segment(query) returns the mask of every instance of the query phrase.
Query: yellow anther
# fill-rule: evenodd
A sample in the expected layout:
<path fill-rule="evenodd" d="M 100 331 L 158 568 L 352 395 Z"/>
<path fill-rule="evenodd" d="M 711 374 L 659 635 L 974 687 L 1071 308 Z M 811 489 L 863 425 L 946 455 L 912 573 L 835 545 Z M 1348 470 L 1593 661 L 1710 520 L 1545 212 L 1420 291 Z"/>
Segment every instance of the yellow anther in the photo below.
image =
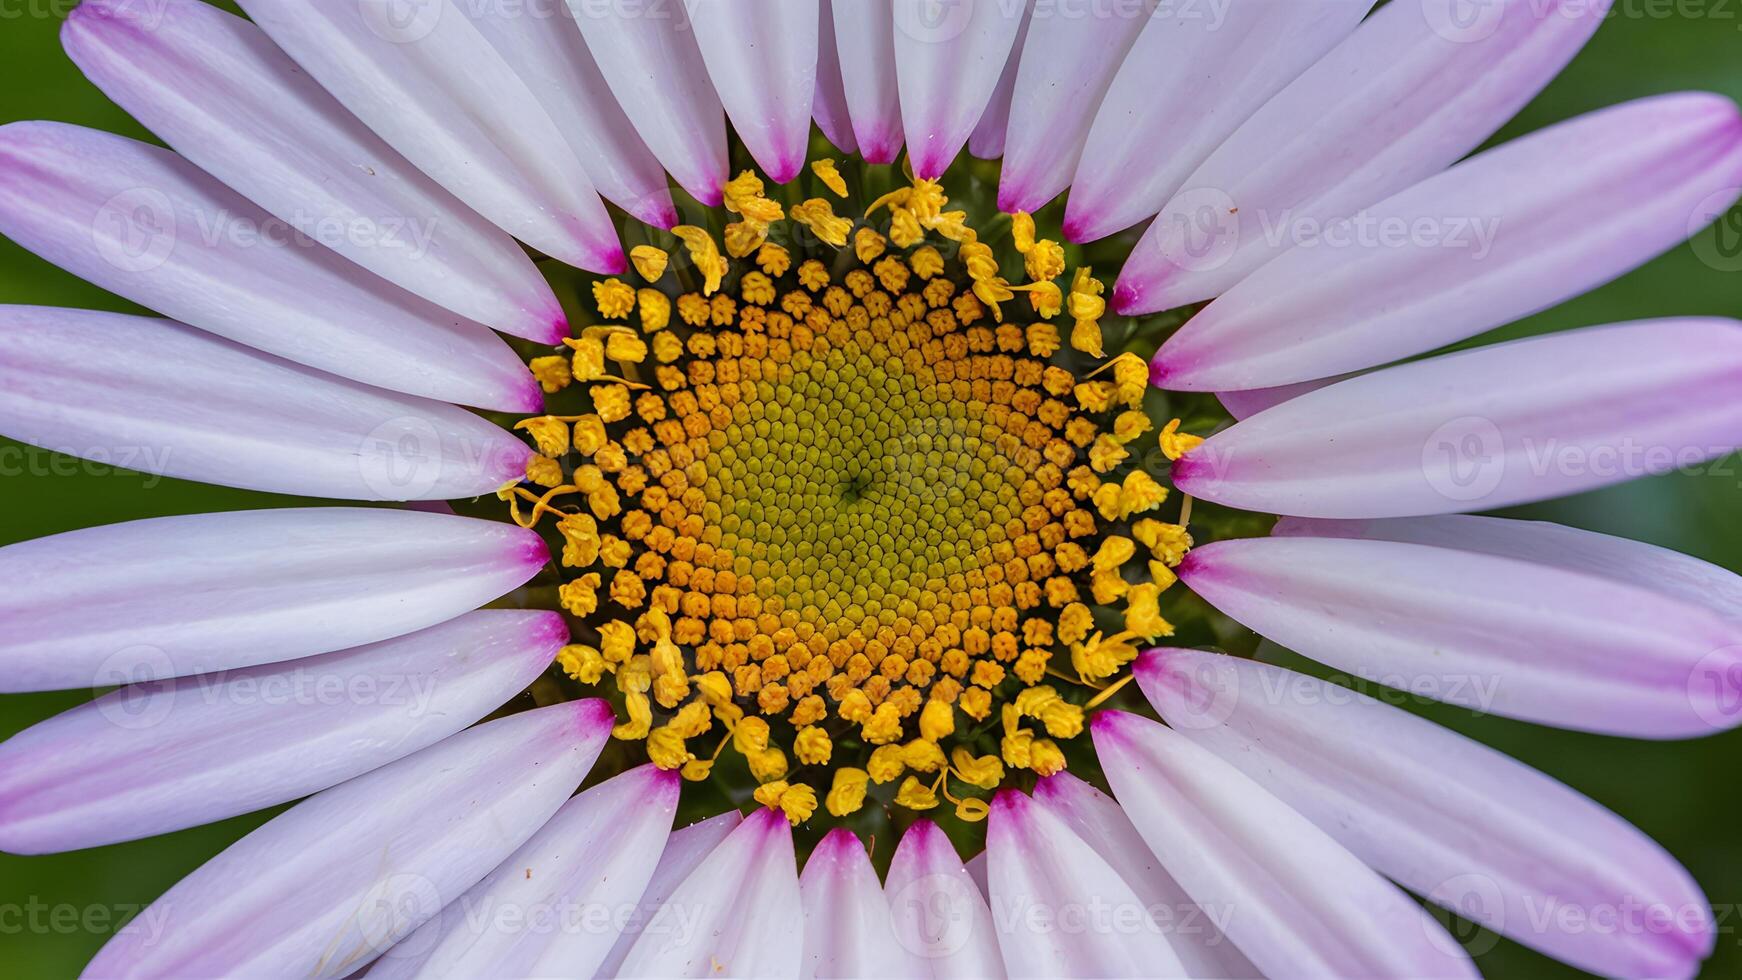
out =
<path fill-rule="evenodd" d="M 1056 743 L 1049 739 L 1035 739 L 1029 749 L 1029 767 L 1040 776 L 1050 776 L 1066 769 L 1066 759 L 1062 751 Z"/>
<path fill-rule="evenodd" d="M 770 733 L 768 722 L 759 717 L 747 717 L 737 725 L 733 732 L 733 747 L 739 752 L 747 757 L 768 749 Z"/>
<path fill-rule="evenodd" d="M 1170 568 L 1178 565 L 1193 545 L 1192 536 L 1184 526 L 1145 518 L 1132 525 L 1133 536 L 1153 553 L 1155 557 Z"/>
<path fill-rule="evenodd" d="M 608 665 L 599 651 L 593 647 L 582 645 L 567 645 L 560 649 L 557 656 L 557 663 L 567 676 L 586 684 L 597 684 L 606 671 Z"/>
<path fill-rule="evenodd" d="M 1113 437 L 1123 444 L 1127 444 L 1142 436 L 1152 428 L 1152 423 L 1146 414 L 1140 411 L 1127 411 L 1120 414 L 1115 420 Z"/>
<path fill-rule="evenodd" d="M 669 725 L 662 725 L 650 732 L 646 740 L 646 749 L 650 761 L 661 769 L 670 770 L 678 769 L 696 757 L 687 750 L 682 737 Z"/>
<path fill-rule="evenodd" d="M 892 212 L 889 240 L 899 248 L 910 248 L 921 243 L 924 239 L 924 229 L 912 211 L 905 208 L 896 208 Z"/>
<path fill-rule="evenodd" d="M 647 738 L 651 730 L 651 703 L 646 695 L 638 692 L 631 692 L 625 695 L 625 704 L 628 720 L 618 724 L 612 730 L 613 737 L 627 741 L 639 741 Z"/>
<path fill-rule="evenodd" d="M 835 771 L 833 783 L 826 799 L 826 808 L 832 816 L 843 817 L 858 811 L 863 806 L 869 777 L 865 771 L 857 768 L 843 767 Z"/>
<path fill-rule="evenodd" d="M 1169 421 L 1162 430 L 1159 437 L 1160 449 L 1169 460 L 1176 460 L 1204 443 L 1204 438 L 1178 432 L 1181 422 L 1178 418 Z"/>
<path fill-rule="evenodd" d="M 800 762 L 809 765 L 827 764 L 832 754 L 832 742 L 824 730 L 813 725 L 800 728 L 795 736 L 794 753 Z"/>
<path fill-rule="evenodd" d="M 924 280 L 930 280 L 944 271 L 945 263 L 941 255 L 936 248 L 928 245 L 919 248 L 913 252 L 909 259 L 909 265 L 914 274 Z"/>
<path fill-rule="evenodd" d="M 539 453 L 546 456 L 559 457 L 567 454 L 570 447 L 570 431 L 567 423 L 550 416 L 543 416 L 524 419 L 514 425 L 514 429 L 526 431 L 532 436 Z"/>
<path fill-rule="evenodd" d="M 689 225 L 678 225 L 671 232 L 684 243 L 695 266 L 704 276 L 703 296 L 710 296 L 717 291 L 728 269 L 728 264 L 713 239 L 704 229 Z"/>
<path fill-rule="evenodd" d="M 1023 211 L 1017 211 L 1010 214 L 1011 220 L 1012 244 L 1018 253 L 1026 255 L 1036 245 L 1036 225 L 1031 215 Z"/>
<path fill-rule="evenodd" d="M 961 247 L 959 255 L 971 279 L 977 282 L 997 278 L 999 271 L 998 263 L 990 247 L 980 242 L 970 242 Z"/>
<path fill-rule="evenodd" d="M 1131 538 L 1116 535 L 1105 538 L 1093 556 L 1093 565 L 1096 570 L 1115 570 L 1122 566 L 1133 558 L 1136 552 L 1136 545 Z"/>
<path fill-rule="evenodd" d="M 826 267 L 819 260 L 811 259 L 801 264 L 798 274 L 800 285 L 807 289 L 814 292 L 823 288 L 830 283 L 831 277 Z"/>
<path fill-rule="evenodd" d="M 771 243 L 765 243 L 758 250 L 755 261 L 758 266 L 769 276 L 777 278 L 784 275 L 791 268 L 791 256 L 787 249 L 777 244 Z"/>
<path fill-rule="evenodd" d="M 767 229 L 750 221 L 728 223 L 723 230 L 723 240 L 726 253 L 734 258 L 741 258 L 759 249 L 766 240 Z"/>
<path fill-rule="evenodd" d="M 647 352 L 646 343 L 633 331 L 626 329 L 612 331 L 606 335 L 605 346 L 605 354 L 607 358 L 620 363 L 640 363 L 645 360 Z"/>
<path fill-rule="evenodd" d="M 947 766 L 947 760 L 942 750 L 935 742 L 923 738 L 911 740 L 901 747 L 901 759 L 907 768 L 920 772 L 936 772 Z"/>
<path fill-rule="evenodd" d="M 1159 607 L 1159 596 L 1164 587 L 1156 583 L 1145 583 L 1130 587 L 1125 614 L 1125 625 L 1127 631 L 1146 641 L 1173 635 L 1173 626 L 1161 615 Z"/>
<path fill-rule="evenodd" d="M 1046 323 L 1031 323 L 1025 330 L 1025 337 L 1030 353 L 1037 357 L 1050 357 L 1059 349 L 1061 340 L 1057 327 Z"/>
<path fill-rule="evenodd" d="M 965 822 L 976 823 L 984 820 L 989 816 L 990 808 L 988 803 L 981 799 L 973 797 L 967 797 L 956 802 L 956 816 Z"/>
<path fill-rule="evenodd" d="M 812 198 L 791 209 L 791 218 L 811 230 L 822 242 L 838 248 L 846 245 L 848 233 L 852 230 L 853 223 L 851 219 L 836 216 L 829 201 L 822 198 Z"/>
<path fill-rule="evenodd" d="M 958 746 L 951 753 L 952 772 L 962 781 L 986 790 L 995 789 L 1004 778 L 1005 769 L 998 756 L 989 754 L 976 757 L 967 748 Z"/>
<path fill-rule="evenodd" d="M 643 244 L 633 247 L 629 253 L 629 257 L 636 270 L 647 283 L 657 282 L 664 275 L 669 263 L 668 253 L 658 247 Z"/>
<path fill-rule="evenodd" d="M 533 358 L 529 363 L 529 368 L 544 392 L 548 394 L 555 393 L 567 387 L 572 380 L 569 358 L 557 354 Z"/>
<path fill-rule="evenodd" d="M 879 257 L 885 252 L 888 242 L 886 238 L 875 230 L 867 226 L 859 228 L 854 236 L 854 246 L 855 254 L 860 262 L 868 265 Z"/>
<path fill-rule="evenodd" d="M 901 736 L 901 718 L 898 710 L 894 704 L 887 701 L 876 707 L 870 718 L 862 724 L 861 735 L 869 744 L 880 745 L 894 741 Z"/>
<path fill-rule="evenodd" d="M 939 802 L 936 793 L 916 777 L 910 775 L 903 782 L 898 790 L 895 800 L 896 804 L 917 811 L 929 810 L 938 806 Z"/>
<path fill-rule="evenodd" d="M 634 630 L 628 623 L 621 621 L 611 621 L 599 626 L 601 652 L 607 661 L 617 664 L 627 663 L 633 656 L 636 638 Z"/>
<path fill-rule="evenodd" d="M 592 293 L 599 312 L 602 316 L 612 319 L 619 319 L 625 316 L 633 309 L 636 298 L 636 289 L 614 277 L 600 282 L 593 282 Z"/>
<path fill-rule="evenodd" d="M 1072 348 L 1098 358 L 1105 356 L 1103 335 L 1098 322 L 1092 319 L 1076 319 L 1069 338 Z M 1095 410 L 1104 410 L 1104 403 L 1101 408 Z"/>
<path fill-rule="evenodd" d="M 1090 466 L 1096 473 L 1107 473 L 1114 469 L 1129 456 L 1129 452 L 1118 440 L 1104 433 L 1098 436 L 1090 448 L 1089 457 Z"/>
<path fill-rule="evenodd" d="M 927 702 L 920 715 L 919 728 L 922 737 L 935 742 L 953 733 L 956 729 L 954 710 L 949 703 L 935 699 Z"/>
<path fill-rule="evenodd" d="M 903 746 L 893 745 L 884 745 L 871 752 L 867 765 L 869 778 L 879 784 L 888 783 L 899 777 L 906 769 Z"/>
<path fill-rule="evenodd" d="M 644 288 L 637 292 L 642 330 L 651 334 L 666 328 L 670 321 L 672 307 L 670 299 L 656 289 Z"/>
<path fill-rule="evenodd" d="M 848 196 L 849 191 L 845 181 L 838 171 L 836 161 L 832 158 L 824 158 L 811 162 L 810 169 L 815 176 L 836 195 L 844 198 Z"/>
<path fill-rule="evenodd" d="M 788 772 L 787 756 L 778 748 L 770 747 L 748 755 L 747 760 L 751 774 L 759 783 L 782 779 Z"/>
<path fill-rule="evenodd" d="M 1081 603 L 1072 603 L 1064 608 L 1059 615 L 1057 634 L 1059 641 L 1068 644 L 1075 643 L 1086 637 L 1093 624 L 1093 618 L 1089 609 Z"/>
<path fill-rule="evenodd" d="M 1071 650 L 1072 666 L 1084 681 L 1092 683 L 1114 675 L 1125 665 L 1135 659 L 1139 651 L 1131 641 L 1135 637 L 1130 633 L 1119 633 L 1107 638 L 1097 631 L 1086 643 L 1073 644 Z"/>
<path fill-rule="evenodd" d="M 687 781 L 698 782 L 705 781 L 710 775 L 716 760 L 710 759 L 693 759 L 684 765 L 680 771 L 682 778 Z"/>

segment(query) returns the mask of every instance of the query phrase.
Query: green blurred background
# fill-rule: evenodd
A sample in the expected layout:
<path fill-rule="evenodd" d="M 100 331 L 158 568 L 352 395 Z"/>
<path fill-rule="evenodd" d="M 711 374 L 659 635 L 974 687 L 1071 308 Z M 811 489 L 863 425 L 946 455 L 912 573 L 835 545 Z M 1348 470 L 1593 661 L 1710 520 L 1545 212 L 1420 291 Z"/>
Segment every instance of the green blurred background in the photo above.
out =
<path fill-rule="evenodd" d="M 1705 976 L 1742 977 L 1742 935 L 1737 932 L 1738 903 L 1742 903 L 1742 782 L 1735 776 L 1742 731 L 1694 742 L 1660 744 L 1560 732 L 1429 705 L 1419 710 L 1556 775 L 1632 820 L 1689 865 L 1718 911 L 1721 935 Z M 272 811 L 160 838 L 65 855 L 31 858 L 0 855 L 0 963 L 15 976 L 72 977 L 119 923 L 214 853 L 268 817 Z M 1615 13 L 1573 65 L 1496 138 L 1505 139 L 1592 109 L 1640 96 L 1685 89 L 1708 89 L 1742 100 L 1742 0 L 1617 0 Z M 101 524 L 154 516 L 290 503 L 288 498 L 190 484 L 74 460 L 0 440 L 0 544 Z M 1735 569 L 1742 566 L 1742 460 L 1635 483 L 1517 512 L 1671 547 Z M 1615 283 L 1483 340 L 1626 319 L 1679 314 L 1742 315 L 1742 211 L 1731 211 L 1722 241 L 1712 230 Z M 83 79 L 59 49 L 56 30 L 73 0 L 0 0 L 0 122 L 39 118 L 74 122 L 149 140 L 147 133 Z M 0 301 L 134 311 L 129 304 L 88 285 L 0 238 Z M 1489 976 L 1572 976 L 1577 972 L 1480 932 L 1469 943 Z M 0 737 L 5 737 L 90 696 L 74 692 L 0 698 Z M 1323 672 L 1280 650 L 1266 655 L 1297 668 Z"/>

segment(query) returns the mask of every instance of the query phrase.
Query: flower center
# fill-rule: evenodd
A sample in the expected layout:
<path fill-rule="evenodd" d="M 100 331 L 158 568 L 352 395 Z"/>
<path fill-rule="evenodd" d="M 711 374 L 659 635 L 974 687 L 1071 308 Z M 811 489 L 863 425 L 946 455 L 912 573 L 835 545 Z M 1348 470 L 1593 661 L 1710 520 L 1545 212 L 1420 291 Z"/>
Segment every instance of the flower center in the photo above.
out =
<path fill-rule="evenodd" d="M 1081 269 L 1064 295 L 1062 248 L 1035 237 L 1026 215 L 1013 216 L 1014 250 L 1031 282 L 1017 286 L 1002 277 L 996 256 L 929 181 L 883 196 L 856 225 L 818 197 L 784 210 L 749 173 L 728 187 L 724 251 L 743 266 L 731 283 L 732 264 L 700 227 L 678 227 L 691 267 L 668 271 L 670 255 L 646 245 L 633 251 L 644 289 L 611 278 L 592 287 L 601 322 L 567 343 L 572 353 L 532 361 L 549 391 L 584 382 L 591 412 L 521 421 L 540 447 L 524 485 L 502 491 L 523 525 L 553 514 L 563 541 L 561 603 L 597 640 L 564 649 L 560 662 L 571 678 L 593 685 L 612 674 L 627 716 L 618 737 L 645 741 L 653 762 L 707 780 L 729 747 L 744 760 L 761 800 L 804 820 L 823 802 L 836 817 L 858 810 L 871 786 L 897 782 L 893 803 L 926 810 L 945 798 L 976 820 L 1008 767 L 1051 773 L 1066 763 L 1057 741 L 1081 733 L 1084 708 L 1146 641 L 1171 632 L 1158 602 L 1189 542 L 1183 527 L 1148 516 L 1168 495 L 1126 448 L 1153 427 L 1141 409 L 1147 367 L 1132 354 L 1106 359 L 1099 328 L 1101 284 Z M 1068 345 L 1051 320 L 1068 308 L 1073 321 Z M 837 189 L 832 165 L 816 175 Z"/>

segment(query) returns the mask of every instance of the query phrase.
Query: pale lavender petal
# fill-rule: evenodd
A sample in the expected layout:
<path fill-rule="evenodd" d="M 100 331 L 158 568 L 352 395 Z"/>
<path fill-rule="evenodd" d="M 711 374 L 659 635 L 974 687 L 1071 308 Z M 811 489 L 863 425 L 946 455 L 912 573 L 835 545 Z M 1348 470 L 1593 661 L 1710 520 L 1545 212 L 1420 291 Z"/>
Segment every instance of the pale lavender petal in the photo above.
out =
<path fill-rule="evenodd" d="M 1404 517 L 1501 507 L 1560 496 L 1693 465 L 1727 454 L 1742 443 L 1742 325 L 1724 319 L 1646 321 L 1583 329 L 1448 355 L 1365 374 L 1295 398 L 1219 432 L 1174 465 L 1174 481 L 1182 491 L 1225 505 L 1276 514 L 1334 518 Z"/>
<path fill-rule="evenodd" d="M 237 512 L 157 518 L 68 532 L 0 548 L 0 578 L 9 584 L 0 598 L 0 614 L 9 627 L 0 636 L 0 689 L 10 692 L 102 687 L 288 661 L 396 637 L 447 621 L 516 588 L 548 561 L 548 550 L 537 534 L 500 522 L 400 510 L 334 507 Z"/>
<path fill-rule="evenodd" d="M 594 699 L 536 709 L 478 726 L 423 751 L 314 796 L 242 838 L 170 889 L 109 942 L 85 970 L 86 977 L 291 975 L 307 977 L 344 977 L 365 966 L 469 889 L 531 837 L 559 808 L 585 776 L 606 740 L 613 720 L 607 703 Z"/>
<path fill-rule="evenodd" d="M 566 333 L 564 313 L 547 283 L 511 237 L 483 219 L 410 164 L 340 105 L 252 24 L 199 0 L 168 0 L 144 6 L 128 0 L 90 0 L 73 9 L 62 30 L 62 44 L 90 81 L 185 157 L 283 223 L 402 288 L 458 314 L 515 335 L 552 342 Z M 344 305 L 344 295 L 329 297 L 313 286 L 303 291 L 310 304 Z M 252 208 L 233 209 L 232 221 L 257 220 Z M 275 332 L 301 334 L 304 328 L 279 325 Z M 356 307 L 355 319 L 367 323 L 369 312 Z"/>
<path fill-rule="evenodd" d="M 931 820 L 919 819 L 908 828 L 898 846 L 884 882 L 897 943 L 908 958 L 911 977 L 968 979 L 1005 976 L 998 934 L 986 899 L 964 866 L 948 837 Z"/>
<path fill-rule="evenodd" d="M 1024 25 L 1024 39 L 1019 37 L 1020 64 L 1002 112 L 1009 118 L 1012 105 L 1021 107 L 1005 136 L 998 194 L 999 211 L 1037 211 L 1070 185 L 1096 113 L 1139 34 L 1152 21 L 1164 21 L 1146 4 L 1085 8 L 1070 4 L 1044 3 L 1034 7 Z"/>
<path fill-rule="evenodd" d="M 1276 536 L 1361 538 L 1440 546 L 1549 565 L 1570 571 L 1605 577 L 1704 607 L 1733 622 L 1742 622 L 1742 575 L 1681 553 L 1642 542 L 1551 523 L 1466 515 L 1447 515 L 1434 517 L 1356 521 L 1283 518 L 1271 532 Z"/>
<path fill-rule="evenodd" d="M 1647 738 L 1675 738 L 1710 734 L 1742 723 L 1742 628 L 1696 605 L 1625 582 L 1479 552 L 1392 541 L 1291 537 L 1221 541 L 1194 549 L 1179 569 L 1192 591 L 1234 619 L 1286 648 L 1366 679 L 1480 711 L 1578 730 Z"/>
<path fill-rule="evenodd" d="M 301 798 L 408 755 L 459 731 L 510 700 L 546 668 L 569 633 L 557 613 L 485 609 L 403 637 L 304 660 L 125 687 L 28 728 L 0 745 L 0 849 L 15 853 L 47 853 L 131 840 L 208 823 Z"/>
<path fill-rule="evenodd" d="M 321 86 L 416 166 L 496 225 L 542 252 L 589 271 L 612 275 L 628 266 L 612 222 L 585 169 L 532 89 L 469 19 L 444 0 L 403 9 L 385 0 L 239 0 L 238 6 Z"/>
<path fill-rule="evenodd" d="M 1416 903 L 1307 820 L 1236 769 L 1178 733 L 1153 722 L 1119 711 L 1102 711 L 1092 722 L 1094 746 L 1117 798 L 1155 855 L 1190 895 L 1205 907 L 1227 915 L 1222 929 L 1267 976 L 1359 976 L 1476 977 L 1466 952 Z"/>
<path fill-rule="evenodd" d="M 669 833 L 680 781 L 676 773 L 645 765 L 612 778 L 569 800 L 536 834 L 481 881 L 381 957 L 367 975 L 375 980 L 403 977 L 591 977 L 618 938 L 623 909 L 636 902 L 649 880 Z"/>
<path fill-rule="evenodd" d="M 997 931 L 1001 950 L 1011 977 L 1182 977 L 1188 975 L 1158 924 L 1121 874 L 1072 831 L 1064 819 L 1015 790 L 1004 790 L 994 798 L 987 828 L 988 882 L 991 905 L 1019 914 Z"/>
<path fill-rule="evenodd" d="M 1015 84 L 1022 53 L 1025 48 L 1028 30 L 1034 5 L 1029 4 L 1021 25 L 998 82 L 979 121 L 970 135 L 968 146 L 971 154 L 982 159 L 1000 158 L 1004 152 L 1010 121 Z"/>
<path fill-rule="evenodd" d="M 1029 4 L 1024 2 L 955 3 L 941 4 L 933 0 L 894 0 L 894 46 L 903 123 L 910 162 L 916 177 L 939 178 L 959 153 L 986 108 L 1009 57 Z"/>
<path fill-rule="evenodd" d="M 738 136 L 770 181 L 786 184 L 802 171 L 806 156 L 817 73 L 819 4 L 814 0 L 762 0 L 754 5 L 735 0 L 687 0 L 692 26 L 711 80 Z"/>
<path fill-rule="evenodd" d="M 720 205 L 727 176 L 727 146 L 724 110 L 702 58 L 683 4 L 667 4 L 653 17 L 646 5 L 566 0 L 576 22 L 611 91 L 648 147 L 682 188 L 707 206 Z"/>
<path fill-rule="evenodd" d="M 287 226 L 170 151 L 99 131 L 59 123 L 23 122 L 0 127 L 0 232 L 45 259 L 116 294 L 224 338 L 340 376 L 412 394 L 509 411 L 536 411 L 543 401 L 537 385 L 511 348 L 486 328 L 402 290 Z"/>
<path fill-rule="evenodd" d="M 1171 4 L 1157 8 L 1117 72 L 1091 124 L 1073 180 L 1063 228 L 1072 241 L 1099 239 L 1155 215 L 1173 196 L 1193 171 L 1257 109 L 1355 29 L 1375 0 L 1264 0 L 1229 4 Z"/>
<path fill-rule="evenodd" d="M 664 170 L 612 94 L 598 66 L 563 5 L 554 0 L 534 4 L 459 2 L 453 8 L 465 13 L 492 47 L 508 62 L 540 102 L 602 196 L 645 223 L 667 229 L 679 222 Z"/>
<path fill-rule="evenodd" d="M 1124 265 L 1115 294 L 1121 309 L 1152 312 L 1216 297 L 1292 245 L 1293 239 L 1349 216 L 1440 171 L 1473 150 L 1559 72 L 1602 22 L 1611 2 L 1603 0 L 1573 6 L 1509 0 L 1474 8 L 1461 0 L 1419 0 L 1382 7 L 1355 32 L 1252 115 L 1183 184 Z"/>
<path fill-rule="evenodd" d="M 881 4 L 843 0 L 832 4 L 833 26 L 836 38 L 847 38 L 849 43 L 837 45 L 844 90 L 856 141 L 866 162 L 877 164 L 892 163 L 899 157 L 904 138 L 897 78 L 893 15 Z"/>
<path fill-rule="evenodd" d="M 522 477 L 531 449 L 510 432 L 456 406 L 372 388 L 254 351 L 174 321 L 92 311 L 0 306 L 0 434 L 47 449 L 156 474 L 250 489 L 352 500 L 454 499 L 485 494 Z"/>
<path fill-rule="evenodd" d="M 1121 876 L 1163 930 L 1188 976 L 1210 978 L 1256 978 L 1260 973 L 1220 930 L 1217 919 L 1225 910 L 1208 910 L 1193 901 L 1154 856 L 1129 818 L 1114 800 L 1067 771 L 1039 780 L 1034 791 L 1035 801 L 1053 812 Z"/>
<path fill-rule="evenodd" d="M 1242 421 L 1251 416 L 1299 396 L 1353 376 L 1345 375 L 1334 378 L 1324 379 L 1271 388 L 1216 392 L 1216 398 L 1236 421 Z"/>
<path fill-rule="evenodd" d="M 1267 263 L 1186 323 L 1151 359 L 1154 383 L 1174 390 L 1219 390 L 1274 387 L 1365 368 L 1436 349 L 1562 302 L 1634 268 L 1688 238 L 1742 194 L 1742 112 L 1727 98 L 1706 94 L 1677 94 L 1646 99 L 1588 114 L 1490 150 L 1358 213 Z"/>
<path fill-rule="evenodd" d="M 643 931 L 681 928 L 679 921 L 683 913 L 675 909 L 662 914 L 666 902 L 695 869 L 743 820 L 738 810 L 729 810 L 716 816 L 671 832 L 650 880 L 627 920 L 613 948 L 595 974 L 599 977 L 616 977 L 631 948 Z"/>
<path fill-rule="evenodd" d="M 816 86 L 813 96 L 813 117 L 826 137 L 837 149 L 849 154 L 858 152 L 859 146 L 852 126 L 851 115 L 844 84 L 840 54 L 837 43 L 834 17 L 831 0 L 822 0 L 820 13 Z"/>
<path fill-rule="evenodd" d="M 639 936 L 616 975 L 623 977 L 659 977 L 768 976 L 797 977 L 801 969 L 803 913 L 790 828 L 781 812 L 766 807 L 747 818 L 696 867 L 664 904 L 681 911 L 686 921 L 681 928 L 647 928 Z"/>
<path fill-rule="evenodd" d="M 1241 770 L 1384 875 L 1480 924 L 1592 973 L 1616 976 L 1690 976 L 1713 947 L 1713 928 L 1706 899 L 1687 872 L 1659 846 L 1615 814 L 1542 773 L 1416 715 L 1311 677 L 1245 659 L 1172 648 L 1145 653 L 1133 670 L 1144 692 L 1171 727 Z M 1612 916 L 1614 928 L 1588 928 Z"/>
<path fill-rule="evenodd" d="M 837 827 L 824 837 L 807 860 L 799 882 L 804 912 L 804 957 L 800 977 L 808 978 L 892 978 L 906 975 L 906 963 L 891 927 L 888 904 L 863 842 L 849 829 Z"/>

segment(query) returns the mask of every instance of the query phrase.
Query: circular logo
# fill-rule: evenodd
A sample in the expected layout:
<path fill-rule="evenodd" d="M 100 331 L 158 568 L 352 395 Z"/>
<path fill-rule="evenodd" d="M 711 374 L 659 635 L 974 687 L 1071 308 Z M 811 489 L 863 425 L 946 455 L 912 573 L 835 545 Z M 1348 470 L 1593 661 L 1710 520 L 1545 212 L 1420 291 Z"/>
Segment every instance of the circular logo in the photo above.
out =
<path fill-rule="evenodd" d="M 1493 420 L 1477 416 L 1466 416 L 1451 421 L 1437 428 L 1424 443 L 1421 455 L 1422 471 L 1427 481 L 1434 490 L 1449 500 L 1463 502 L 1480 500 L 1493 492 L 1501 483 L 1506 471 L 1503 435 Z"/>
<path fill-rule="evenodd" d="M 156 646 L 136 645 L 124 648 L 110 655 L 99 664 L 92 678 L 92 687 L 97 689 L 113 687 L 119 688 L 97 699 L 98 710 L 107 721 L 119 728 L 130 730 L 150 729 L 163 722 L 173 708 L 175 699 L 174 666 L 167 654 Z"/>
<path fill-rule="evenodd" d="M 1169 710 L 1162 713 L 1170 727 L 1182 730 L 1202 730 L 1223 725 L 1233 713 L 1240 700 L 1239 671 L 1233 663 L 1220 656 L 1190 654 L 1174 659 L 1162 668 L 1162 684 L 1175 689 L 1179 695 L 1168 703 Z"/>
<path fill-rule="evenodd" d="M 91 227 L 92 243 L 99 256 L 110 265 L 124 272 L 141 273 L 156 269 L 168 261 L 177 243 L 177 221 L 173 202 L 164 192 L 151 187 L 136 187 L 121 192 L 107 199 L 98 209 Z"/>
<path fill-rule="evenodd" d="M 1423 13 L 1430 28 L 1439 36 L 1455 43 L 1476 43 L 1490 38 L 1497 32 L 1504 17 L 1509 0 L 1421 0 Z"/>
<path fill-rule="evenodd" d="M 1472 955 L 1479 955 L 1493 948 L 1498 942 L 1498 932 L 1504 928 L 1506 918 L 1504 894 L 1498 882 L 1485 874 L 1469 873 L 1448 878 L 1426 894 L 1427 899 L 1457 915 L 1441 927 L 1432 915 L 1423 920 L 1431 942 L 1449 954 L 1460 955 L 1466 952 Z"/>
<path fill-rule="evenodd" d="M 895 9 L 895 25 L 905 36 L 924 43 L 945 43 L 955 39 L 965 32 L 973 19 L 975 0 L 898 0 Z"/>
<path fill-rule="evenodd" d="M 1719 648 L 1702 657 L 1690 671 L 1687 681 L 1687 692 L 1690 704 L 1696 716 L 1715 731 L 1722 731 L 1737 727 L 1742 721 L 1742 645 Z"/>
<path fill-rule="evenodd" d="M 419 931 L 419 926 L 440 914 L 443 904 L 435 884 L 425 876 L 410 872 L 396 872 L 378 881 L 364 896 L 358 904 L 354 920 L 364 943 L 377 952 L 385 952 L 391 948 L 398 957 L 422 955 L 439 937 L 439 930 Z"/>
<path fill-rule="evenodd" d="M 911 955 L 925 959 L 936 959 L 952 956 L 967 946 L 975 927 L 973 904 L 979 900 L 976 888 L 966 873 L 926 875 L 915 879 L 890 896 L 892 927 L 899 944 Z"/>
<path fill-rule="evenodd" d="M 386 41 L 402 44 L 418 42 L 434 31 L 440 19 L 446 0 L 358 0 L 360 13 L 364 23 L 372 33 Z"/>
<path fill-rule="evenodd" d="M 1722 272 L 1742 272 L 1742 206 L 1734 206 L 1742 194 L 1742 187 L 1729 187 L 1715 192 L 1703 200 L 1690 215 L 1688 226 L 1690 246 L 1700 260 L 1713 269 Z M 1711 230 L 1709 234 L 1701 234 L 1709 226 Z"/>
<path fill-rule="evenodd" d="M 358 459 L 364 483 L 380 500 L 399 501 L 421 499 L 437 485 L 446 464 L 440 433 L 428 419 L 415 416 L 400 416 L 381 423 L 364 437 Z"/>
<path fill-rule="evenodd" d="M 1237 204 L 1227 192 L 1216 188 L 1198 188 L 1178 194 L 1156 219 L 1162 227 L 1161 248 L 1164 258 L 1175 267 L 1188 271 L 1199 272 L 1213 270 L 1225 264 L 1239 248 L 1241 225 Z"/>

